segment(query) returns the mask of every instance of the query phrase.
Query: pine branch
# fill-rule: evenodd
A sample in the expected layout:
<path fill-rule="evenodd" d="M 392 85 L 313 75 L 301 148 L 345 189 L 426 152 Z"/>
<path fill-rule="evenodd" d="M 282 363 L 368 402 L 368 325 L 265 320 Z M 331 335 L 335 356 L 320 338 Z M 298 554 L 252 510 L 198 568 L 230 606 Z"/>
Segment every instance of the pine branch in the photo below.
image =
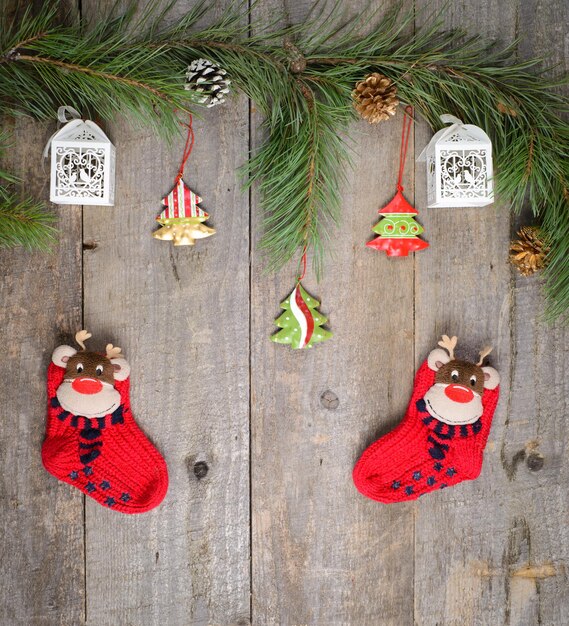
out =
<path fill-rule="evenodd" d="M 52 225 L 56 220 L 56 216 L 46 210 L 43 204 L 30 198 L 20 198 L 13 190 L 16 186 L 21 186 L 21 180 L 9 172 L 0 170 L 0 248 L 24 247 L 29 250 L 35 249 L 47 251 L 55 239 L 56 230 Z M 8 148 L 12 145 L 6 132 L 0 132 L 0 157 L 2 157 Z"/>
<path fill-rule="evenodd" d="M 55 215 L 46 211 L 42 203 L 30 199 L 18 200 L 17 196 L 0 187 L 0 248 L 24 247 L 29 250 L 35 249 L 47 251 L 55 240 L 56 230 L 52 225 L 56 220 Z"/>
<path fill-rule="evenodd" d="M 486 130 L 492 139 L 495 157 L 497 194 L 519 210 L 527 197 L 552 244 L 545 276 L 551 316 L 558 316 L 569 308 L 569 202 L 567 193 L 569 125 L 562 117 L 569 112 L 568 100 L 556 90 L 567 81 L 547 80 L 538 60 L 515 62 L 516 42 L 503 48 L 459 31 L 445 31 L 437 15 L 422 16 L 423 27 L 407 36 L 416 18 L 414 11 L 403 12 L 399 5 L 379 19 L 363 10 L 355 19 L 342 20 L 339 3 L 329 13 L 311 17 L 302 24 L 285 28 L 249 24 L 249 9 L 239 3 L 204 30 L 196 31 L 196 23 L 207 11 L 203 2 L 169 27 L 162 25 L 174 2 L 161 9 L 154 2 L 136 19 L 134 3 L 122 16 L 112 14 L 90 26 L 84 23 L 61 26 L 55 23 L 56 4 L 47 3 L 35 18 L 28 12 L 12 24 L 0 23 L 0 112 L 20 112 L 53 120 L 58 106 L 69 103 L 84 114 L 111 120 L 120 112 L 139 124 L 149 125 L 166 138 L 180 130 L 177 112 L 196 109 L 195 97 L 182 86 L 185 68 L 191 60 L 204 56 L 225 68 L 234 86 L 244 92 L 264 115 L 268 138 L 244 170 L 249 184 L 258 183 L 263 199 L 266 231 L 261 245 L 268 252 L 271 269 L 278 269 L 307 246 L 313 250 L 317 269 L 321 268 L 323 248 L 332 223 L 338 218 L 341 176 L 347 162 L 347 149 L 340 138 L 354 118 L 350 97 L 355 82 L 371 71 L 379 71 L 395 81 L 402 101 L 413 105 L 436 131 L 441 113 L 451 113 Z"/>
<path fill-rule="evenodd" d="M 118 76 L 112 73 L 95 70 L 88 67 L 84 67 L 79 65 L 42 57 L 23 54 L 18 54 L 12 59 L 19 62 L 40 63 L 47 64 L 64 70 L 68 72 L 77 72 L 86 74 L 92 77 L 121 83 L 129 87 L 133 87 L 138 90 L 144 90 L 149 92 L 157 98 L 166 101 L 170 106 L 174 106 L 174 101 L 158 89 L 139 80 L 131 79 L 124 76 Z"/>
<path fill-rule="evenodd" d="M 185 65 L 176 61 L 164 46 L 150 47 L 154 25 L 150 13 L 135 21 L 132 9 L 119 17 L 110 16 L 88 29 L 85 24 L 61 25 L 55 22 L 55 11 L 47 5 L 34 19 L 28 13 L 18 23 L 4 24 L 0 36 L 0 112 L 10 113 L 17 110 L 41 119 L 54 119 L 58 108 L 62 103 L 74 106 L 85 116 L 111 120 L 119 113 L 125 114 L 138 125 L 148 125 L 167 139 L 180 132 L 179 113 L 195 110 L 195 95 L 184 89 L 183 80 Z"/>

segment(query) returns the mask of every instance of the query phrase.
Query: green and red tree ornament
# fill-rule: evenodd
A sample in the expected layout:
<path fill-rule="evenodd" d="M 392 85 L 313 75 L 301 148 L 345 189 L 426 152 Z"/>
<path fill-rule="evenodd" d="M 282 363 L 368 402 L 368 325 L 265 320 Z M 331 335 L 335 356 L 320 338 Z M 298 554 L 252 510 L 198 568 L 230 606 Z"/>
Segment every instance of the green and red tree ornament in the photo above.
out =
<path fill-rule="evenodd" d="M 410 253 L 427 248 L 429 244 L 417 236 L 425 231 L 422 226 L 413 219 L 419 213 L 403 196 L 402 180 L 412 122 L 412 107 L 406 106 L 403 124 L 400 157 L 400 165 L 397 186 L 397 192 L 389 203 L 377 212 L 384 217 L 372 228 L 378 237 L 366 243 L 367 247 L 385 251 L 388 256 L 406 256 Z"/>
<path fill-rule="evenodd" d="M 304 288 L 301 283 L 306 271 L 306 251 L 303 252 L 302 262 L 304 267 L 303 272 L 298 278 L 297 284 L 290 294 L 280 305 L 284 312 L 275 320 L 275 324 L 281 329 L 270 337 L 273 342 L 289 345 L 294 349 L 311 348 L 314 344 L 322 342 L 332 337 L 332 333 L 322 327 L 329 320 L 316 309 L 320 306 L 320 302 L 310 295 Z"/>

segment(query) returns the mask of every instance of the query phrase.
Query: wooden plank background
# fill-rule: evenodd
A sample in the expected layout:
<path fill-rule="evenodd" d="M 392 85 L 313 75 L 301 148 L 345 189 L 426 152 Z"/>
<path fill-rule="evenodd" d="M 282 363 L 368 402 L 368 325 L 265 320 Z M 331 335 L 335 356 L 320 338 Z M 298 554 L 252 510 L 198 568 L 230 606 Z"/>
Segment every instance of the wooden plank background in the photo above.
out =
<path fill-rule="evenodd" d="M 122 626 L 281 625 L 569 625 L 567 404 L 569 352 L 566 328 L 544 325 L 540 278 L 518 279 L 507 263 L 508 242 L 520 221 L 502 203 L 482 209 L 425 209 L 424 171 L 410 157 L 405 177 L 406 195 L 416 203 L 430 248 L 412 258 L 391 260 L 363 247 L 380 206 L 392 196 L 397 170 L 401 117 L 373 128 L 362 122 L 352 128 L 356 149 L 343 198 L 344 220 L 333 241 L 323 281 L 305 280 L 306 288 L 321 300 L 335 338 L 312 351 L 296 352 L 268 342 L 280 302 L 293 287 L 295 265 L 268 277 L 257 249 L 262 205 L 256 192 L 242 194 L 235 170 L 262 141 L 261 120 L 245 98 L 236 96 L 195 123 L 197 142 L 186 172 L 219 232 L 193 249 L 173 247 L 150 237 L 160 199 L 176 173 L 184 139 L 169 147 L 121 119 L 106 127 L 118 150 L 116 207 L 56 207 L 61 235 L 53 255 L 1 251 L 0 322 L 2 396 L 0 442 L 0 625 Z M 137 420 L 167 458 L 171 480 L 169 494 L 159 510 L 131 518 L 108 511 L 46 474 L 39 459 L 45 416 L 44 374 L 52 349 L 84 325 L 103 346 L 108 340 L 121 346 L 132 363 L 132 403 Z M 414 371 L 442 332 L 456 333 L 473 354 L 487 340 L 495 344 L 493 362 L 502 374 L 502 391 L 480 479 L 414 502 L 385 506 L 363 499 L 351 484 L 351 468 L 363 448 L 400 421 L 410 394 Z M 541 55 L 567 69 L 568 4 L 562 0 L 475 0 L 469 4 L 415 0 L 416 8 L 445 6 L 445 23 L 508 40 L 520 37 L 519 56 Z M 53 128 L 24 120 L 2 124 L 14 133 L 17 147 L 5 161 L 37 196 L 48 197 L 48 179 L 40 153 Z M 303 21 L 313 3 L 308 0 L 268 0 L 253 7 L 253 18 L 269 18 L 281 10 L 284 22 Z M 68 6 L 94 19 L 114 1 L 68 0 Z M 421 123 L 413 133 L 416 153 L 431 136 Z M 342 0 L 348 15 L 362 10 L 358 0 Z M 174 10 L 181 15 L 193 0 L 180 0 Z M 207 475 L 197 478 L 196 463 L 207 463 Z M 219 14 L 231 1 L 211 3 Z M 5 11 L 13 10 L 15 1 L 1 0 Z"/>

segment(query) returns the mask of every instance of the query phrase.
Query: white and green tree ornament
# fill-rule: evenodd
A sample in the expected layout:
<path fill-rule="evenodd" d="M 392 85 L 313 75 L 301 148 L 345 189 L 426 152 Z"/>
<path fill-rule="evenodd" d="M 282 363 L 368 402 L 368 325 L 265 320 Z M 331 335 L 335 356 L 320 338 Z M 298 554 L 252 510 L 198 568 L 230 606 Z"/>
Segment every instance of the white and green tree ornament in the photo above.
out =
<path fill-rule="evenodd" d="M 280 305 L 284 312 L 275 320 L 275 324 L 281 329 L 271 336 L 272 341 L 290 346 L 294 349 L 310 348 L 316 343 L 322 342 L 332 337 L 332 333 L 322 327 L 327 322 L 327 318 L 316 310 L 321 304 L 306 291 L 299 281 L 293 291 Z"/>

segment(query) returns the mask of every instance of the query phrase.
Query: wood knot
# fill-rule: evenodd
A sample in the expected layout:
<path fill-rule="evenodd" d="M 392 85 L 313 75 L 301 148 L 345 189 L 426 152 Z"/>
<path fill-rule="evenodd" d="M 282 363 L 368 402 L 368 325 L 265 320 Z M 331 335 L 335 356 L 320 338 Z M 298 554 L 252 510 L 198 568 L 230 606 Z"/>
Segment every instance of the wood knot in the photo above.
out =
<path fill-rule="evenodd" d="M 540 471 L 543 467 L 544 463 L 544 459 L 543 455 L 538 452 L 534 451 L 527 456 L 526 463 L 529 470 L 535 472 Z"/>
<path fill-rule="evenodd" d="M 194 464 L 193 469 L 194 475 L 199 479 L 204 478 L 207 474 L 209 470 L 207 463 L 203 461 L 199 461 Z"/>
<path fill-rule="evenodd" d="M 98 243 L 95 241 L 87 241 L 89 242 L 84 242 L 82 245 L 82 249 L 85 250 L 94 250 L 98 247 Z"/>
<path fill-rule="evenodd" d="M 333 392 L 330 389 L 321 394 L 320 401 L 322 406 L 327 409 L 331 410 L 336 409 L 339 405 L 339 399 L 337 395 Z"/>

